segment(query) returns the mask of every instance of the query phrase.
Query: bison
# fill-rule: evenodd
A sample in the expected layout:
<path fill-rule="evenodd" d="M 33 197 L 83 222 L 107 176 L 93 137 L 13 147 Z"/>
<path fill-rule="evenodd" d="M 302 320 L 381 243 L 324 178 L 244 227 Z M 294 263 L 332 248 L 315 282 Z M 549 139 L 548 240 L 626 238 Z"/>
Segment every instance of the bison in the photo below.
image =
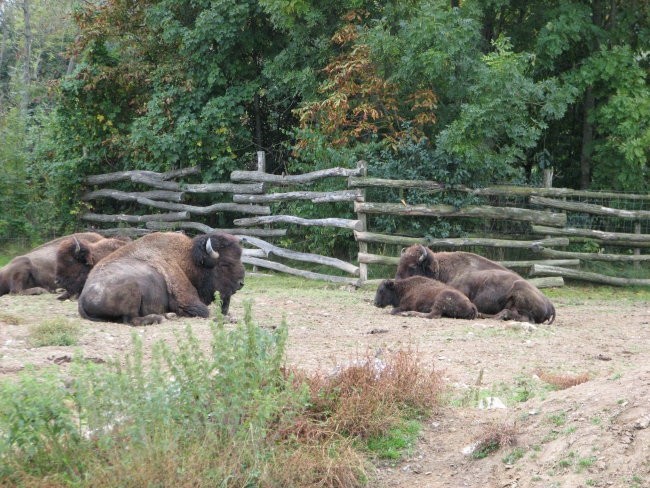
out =
<path fill-rule="evenodd" d="M 407 311 L 416 311 L 415 315 L 430 318 L 448 317 L 452 318 L 473 319 L 477 317 L 477 308 L 468 298 L 459 291 L 439 281 L 419 276 L 414 276 L 405 279 L 397 280 L 385 280 L 380 284 L 376 293 L 374 302 L 375 306 L 382 308 L 389 305 L 394 306 L 390 314 L 396 314 Z"/>
<path fill-rule="evenodd" d="M 442 281 L 465 294 L 476 306 L 479 312 L 498 319 L 508 319 L 540 323 L 546 322 L 553 323 L 555 316 L 554 306 L 538 289 L 516 273 L 479 255 L 465 252 L 445 252 L 435 253 L 422 245 L 414 245 L 403 251 L 395 278 L 405 278 L 411 276 L 424 276 Z"/>
<path fill-rule="evenodd" d="M 216 232 L 191 238 L 179 233 L 168 232 L 149 234 L 118 249 L 106 257 L 91 270 L 78 301 L 79 312 L 82 317 L 93 320 L 122 322 L 134 325 L 157 322 L 160 316 L 171 312 L 181 316 L 209 317 L 208 305 L 214 300 L 215 292 L 220 293 L 222 314 L 227 314 L 231 296 L 243 286 L 244 268 L 241 261 L 242 249 L 238 238 L 222 232 Z"/>
<path fill-rule="evenodd" d="M 56 271 L 55 284 L 65 290 L 57 299 L 61 300 L 76 297 L 80 294 L 90 271 L 100 260 L 129 242 L 130 238 L 108 238 L 93 242 L 74 236 L 61 241 L 56 254 Z"/>
<path fill-rule="evenodd" d="M 0 270 L 0 296 L 9 293 L 31 295 L 46 293 L 55 291 L 56 255 L 59 245 L 65 240 L 72 237 L 91 243 L 104 239 L 100 234 L 91 232 L 78 233 L 56 239 L 39 246 L 28 253 L 14 258 Z"/>

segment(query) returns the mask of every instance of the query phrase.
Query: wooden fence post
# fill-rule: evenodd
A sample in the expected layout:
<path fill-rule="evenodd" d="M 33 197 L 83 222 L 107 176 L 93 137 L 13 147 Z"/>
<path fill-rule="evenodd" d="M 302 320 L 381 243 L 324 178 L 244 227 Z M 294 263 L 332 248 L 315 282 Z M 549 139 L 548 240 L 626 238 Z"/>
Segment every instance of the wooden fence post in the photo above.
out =
<path fill-rule="evenodd" d="M 641 223 L 642 222 L 639 221 L 635 222 L 635 234 L 641 234 Z M 641 249 L 639 248 L 634 248 L 633 253 L 636 257 L 641 255 Z M 634 268 L 638 270 L 640 267 L 640 262 L 635 260 L 634 264 Z"/>
<path fill-rule="evenodd" d="M 359 262 L 359 277 L 361 284 L 368 280 L 368 264 Z M 357 217 L 360 223 L 361 232 L 367 232 L 367 215 L 364 213 L 358 213 Z M 362 160 L 357 162 L 357 166 L 360 170 L 360 177 L 367 177 L 367 162 Z M 359 255 L 364 254 L 368 252 L 368 244 L 362 241 L 358 241 L 359 249 Z M 364 187 L 361 191 L 360 201 L 365 203 L 366 191 Z"/>

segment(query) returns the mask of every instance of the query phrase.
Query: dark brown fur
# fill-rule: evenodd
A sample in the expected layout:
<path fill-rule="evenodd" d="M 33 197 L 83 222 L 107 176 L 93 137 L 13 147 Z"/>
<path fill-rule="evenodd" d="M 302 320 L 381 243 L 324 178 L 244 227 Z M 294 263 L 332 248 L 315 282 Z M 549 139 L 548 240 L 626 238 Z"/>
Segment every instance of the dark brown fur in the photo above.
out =
<path fill-rule="evenodd" d="M 95 242 L 105 238 L 99 234 L 91 232 L 87 233 L 78 233 L 56 239 L 39 246 L 28 253 L 17 257 L 0 269 L 0 296 L 9 293 L 30 295 L 46 293 L 55 291 L 56 255 L 59 245 L 65 240 L 73 236 L 88 242 Z"/>
<path fill-rule="evenodd" d="M 81 292 L 91 269 L 103 258 L 128 243 L 131 239 L 121 238 L 107 238 L 94 242 L 90 242 L 85 239 L 67 238 L 61 242 L 57 251 L 56 262 L 56 275 L 55 284 L 65 290 L 57 299 L 62 300 L 78 296 Z"/>
<path fill-rule="evenodd" d="M 477 317 L 477 308 L 468 298 L 459 291 L 439 281 L 419 276 L 398 280 L 384 280 L 379 286 L 375 296 L 374 304 L 379 307 L 394 306 L 390 314 L 396 314 L 411 311 L 418 312 L 418 316 L 429 318 L 437 318 L 444 317 L 468 319 L 473 319 Z"/>
<path fill-rule="evenodd" d="M 237 237 L 221 232 L 216 232 L 191 238 L 182 234 L 169 232 L 149 234 L 118 249 L 106 257 L 91 270 L 79 298 L 79 312 L 84 318 L 137 324 L 147 315 L 173 312 L 181 316 L 209 317 L 208 305 L 213 301 L 215 292 L 219 292 L 222 303 L 222 313 L 227 314 L 231 296 L 243 286 L 244 268 L 241 259 L 242 250 Z M 206 244 L 209 238 L 213 249 L 220 254 L 216 258 L 206 252 Z"/>
<path fill-rule="evenodd" d="M 406 249 L 402 254 L 395 278 L 404 278 L 410 276 L 424 276 L 439 280 L 459 290 L 471 300 L 481 314 L 492 314 L 494 318 L 526 321 L 534 323 L 553 322 L 555 318 L 555 310 L 553 305 L 538 289 L 516 273 L 479 255 L 463 252 L 445 252 L 435 253 L 421 245 L 415 245 Z"/>

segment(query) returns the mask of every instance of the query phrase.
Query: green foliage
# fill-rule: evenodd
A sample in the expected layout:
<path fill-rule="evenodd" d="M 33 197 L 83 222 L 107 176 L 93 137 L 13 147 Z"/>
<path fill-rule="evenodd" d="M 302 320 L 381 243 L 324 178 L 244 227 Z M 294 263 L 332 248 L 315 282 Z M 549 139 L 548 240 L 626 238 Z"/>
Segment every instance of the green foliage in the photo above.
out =
<path fill-rule="evenodd" d="M 370 438 L 366 441 L 367 449 L 375 455 L 379 459 L 397 460 L 402 458 L 405 452 L 412 448 L 417 439 L 422 427 L 420 422 L 413 420 L 411 421 L 406 421 L 399 425 L 391 429 L 384 435 Z"/>
<path fill-rule="evenodd" d="M 80 331 L 80 327 L 78 323 L 64 319 L 50 319 L 30 328 L 29 341 L 34 347 L 53 346 L 71 346 L 77 344 Z"/>
<path fill-rule="evenodd" d="M 71 396 L 66 390 L 60 378 L 51 372 L 41 372 L 37 377 L 33 370 L 27 370 L 21 374 L 16 382 L 6 381 L 0 383 L 0 462 L 0 481 L 14 483 L 18 480 L 13 476 L 19 471 L 39 478 L 56 473 L 69 477 L 72 481 L 77 478 L 80 461 L 75 455 L 81 443 L 79 428 L 74 413 L 69 407 Z"/>

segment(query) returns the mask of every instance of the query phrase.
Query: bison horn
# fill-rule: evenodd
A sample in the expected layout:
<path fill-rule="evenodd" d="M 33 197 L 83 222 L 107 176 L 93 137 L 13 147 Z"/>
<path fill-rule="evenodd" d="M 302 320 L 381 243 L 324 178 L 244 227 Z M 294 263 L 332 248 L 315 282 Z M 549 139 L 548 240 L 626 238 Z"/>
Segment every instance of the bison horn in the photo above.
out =
<path fill-rule="evenodd" d="M 418 262 L 423 262 L 427 257 L 427 249 L 423 246 L 421 244 L 420 248 L 421 252 L 421 256 L 419 257 Z"/>
<path fill-rule="evenodd" d="M 81 248 L 80 249 L 80 244 L 77 238 L 75 237 L 73 237 L 73 239 L 75 243 L 75 249 L 74 253 L 77 254 L 80 252 Z"/>
<path fill-rule="evenodd" d="M 209 237 L 206 242 L 206 252 L 213 258 L 218 260 L 219 254 L 218 252 L 213 250 L 211 243 L 211 239 Z"/>
<path fill-rule="evenodd" d="M 407 248 L 402 248 L 400 252 L 400 253 L 402 256 L 405 252 Z"/>

